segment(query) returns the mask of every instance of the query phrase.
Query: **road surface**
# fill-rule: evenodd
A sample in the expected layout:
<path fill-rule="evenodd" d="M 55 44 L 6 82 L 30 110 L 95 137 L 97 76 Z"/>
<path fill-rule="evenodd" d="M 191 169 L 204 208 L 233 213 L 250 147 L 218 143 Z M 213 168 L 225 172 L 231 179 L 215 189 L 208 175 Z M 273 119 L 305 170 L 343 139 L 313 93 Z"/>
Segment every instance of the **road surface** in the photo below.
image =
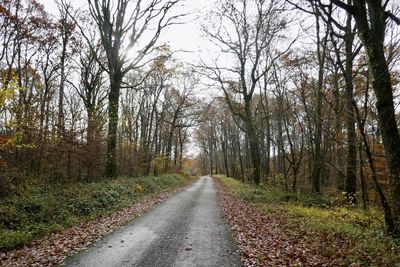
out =
<path fill-rule="evenodd" d="M 68 259 L 63 265 L 68 266 L 103 267 L 120 266 L 157 267 L 165 266 L 200 267 L 225 266 L 229 267 L 242 266 L 236 245 L 226 227 L 225 222 L 220 212 L 215 188 L 211 177 L 203 176 L 189 188 L 161 204 L 151 211 L 137 218 L 133 222 L 109 235 L 90 248 Z"/>

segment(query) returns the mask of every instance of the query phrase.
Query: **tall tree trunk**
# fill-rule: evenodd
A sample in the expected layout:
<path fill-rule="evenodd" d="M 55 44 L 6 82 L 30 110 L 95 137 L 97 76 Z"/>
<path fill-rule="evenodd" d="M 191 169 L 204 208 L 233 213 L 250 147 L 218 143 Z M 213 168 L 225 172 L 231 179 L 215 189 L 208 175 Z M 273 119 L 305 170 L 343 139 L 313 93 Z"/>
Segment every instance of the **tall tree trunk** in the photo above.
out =
<path fill-rule="evenodd" d="M 322 120 L 321 115 L 322 102 L 321 104 L 322 98 L 322 85 L 321 88 L 318 84 L 317 93 L 317 108 L 315 116 L 316 116 L 316 126 L 314 142 L 313 161 L 311 175 L 311 181 L 312 191 L 316 193 L 320 193 L 320 181 L 322 165 L 321 156 L 322 129 Z"/>
<path fill-rule="evenodd" d="M 384 211 L 384 216 L 386 225 L 389 233 L 395 233 L 395 221 L 389 204 L 381 186 L 379 183 L 377 173 L 373 159 L 372 153 L 370 149 L 369 143 L 364 128 L 364 123 L 360 116 L 355 102 L 353 101 L 357 117 L 358 126 L 364 146 L 365 151 L 371 173 L 371 177 L 376 191 L 379 197 L 382 206 Z"/>
<path fill-rule="evenodd" d="M 336 142 L 335 147 L 335 155 L 336 171 L 335 169 L 336 175 L 336 185 L 339 190 L 344 190 L 344 182 L 345 176 L 344 178 L 343 172 L 344 168 L 343 167 L 344 163 L 343 162 L 343 158 L 341 146 L 341 141 L 339 137 L 342 132 L 341 119 L 341 100 L 339 84 L 339 78 L 338 67 L 336 67 L 334 77 L 335 75 L 334 84 L 334 107 L 333 107 L 335 114 L 335 136 L 337 137 L 335 141 Z"/>
<path fill-rule="evenodd" d="M 376 96 L 376 105 L 378 113 L 378 123 L 381 134 L 384 147 L 389 175 L 389 181 L 391 196 L 391 200 L 395 225 L 392 234 L 400 237 L 400 136 L 396 121 L 391 79 L 387 61 L 384 52 L 384 46 L 386 19 L 385 11 L 382 6 L 380 1 L 367 1 L 369 9 L 368 14 L 370 21 L 370 26 L 366 20 L 367 16 L 363 1 L 358 1 L 355 2 L 358 11 L 354 14 L 359 32 L 360 38 L 365 46 L 369 61 L 368 61 L 372 77 L 372 86 Z"/>
<path fill-rule="evenodd" d="M 327 39 L 329 33 L 328 29 L 326 32 L 324 38 L 321 39 L 320 34 L 320 14 L 317 10 L 315 15 L 316 21 L 317 41 L 317 45 L 318 73 L 318 79 L 316 87 L 316 110 L 314 115 L 315 125 L 314 145 L 313 158 L 313 162 L 311 176 L 311 181 L 312 191 L 316 193 L 320 193 L 320 184 L 322 165 L 321 145 L 322 141 L 322 99 L 324 79 L 324 68 L 326 55 Z"/>
<path fill-rule="evenodd" d="M 180 140 L 179 145 L 179 170 L 182 171 L 183 171 L 183 144 L 184 146 L 183 140 Z"/>
<path fill-rule="evenodd" d="M 227 136 L 226 129 L 223 129 L 223 136 L 221 142 L 223 157 L 225 172 L 225 174 L 228 176 L 226 177 L 231 177 L 228 165 L 228 151 Z"/>
<path fill-rule="evenodd" d="M 384 147 L 389 175 L 389 181 L 394 219 L 395 217 L 395 227 L 394 232 L 396 235 L 400 235 L 400 136 L 398 131 L 393 100 L 393 96 L 390 76 L 384 56 L 383 50 L 377 51 L 372 51 L 373 56 L 371 56 L 371 67 L 373 75 L 373 79 L 372 83 L 377 100 L 376 104 L 378 112 L 378 122 L 380 131 L 382 135 L 382 139 Z"/>
<path fill-rule="evenodd" d="M 364 159 L 362 151 L 362 141 L 361 139 L 361 143 L 359 146 L 359 153 L 360 171 L 360 183 L 361 187 L 362 201 L 364 210 L 367 210 L 368 208 L 369 201 L 368 196 L 368 187 L 367 182 L 365 178 L 364 167 Z"/>
<path fill-rule="evenodd" d="M 57 129 L 59 137 L 64 137 L 65 133 L 65 125 L 64 120 L 65 122 L 64 115 L 64 95 L 65 75 L 65 68 L 66 50 L 67 40 L 64 40 L 64 36 L 63 39 L 63 44 L 61 56 L 60 69 L 60 82 L 59 89 L 58 110 L 58 114 Z"/>
<path fill-rule="evenodd" d="M 117 176 L 117 161 L 116 157 L 117 139 L 118 120 L 119 104 L 120 90 L 122 79 L 121 72 L 117 71 L 110 75 L 111 81 L 111 86 L 110 91 L 108 97 L 108 123 L 107 146 L 107 155 L 105 175 L 108 177 L 113 178 Z"/>
<path fill-rule="evenodd" d="M 93 162 L 95 154 L 94 145 L 94 111 L 93 109 L 89 107 L 86 111 L 87 111 L 87 145 L 86 143 L 87 151 L 88 155 L 86 155 L 87 176 L 86 180 L 88 181 L 92 180 L 93 172 Z"/>
<path fill-rule="evenodd" d="M 354 116 L 353 95 L 353 45 L 354 35 L 352 31 L 351 15 L 348 13 L 347 21 L 345 39 L 345 52 L 346 54 L 344 75 L 345 77 L 346 113 L 347 144 L 348 146 L 347 155 L 347 159 L 346 176 L 344 186 L 344 191 L 346 195 L 349 202 L 354 204 L 356 201 L 356 183 L 357 161 L 356 157 L 357 152 L 356 143 L 355 120 Z"/>
<path fill-rule="evenodd" d="M 396 236 L 400 236 L 400 136 L 397 125 L 395 113 L 391 80 L 388 63 L 385 57 L 384 50 L 385 33 L 387 20 L 389 19 L 385 10 L 386 5 L 383 1 L 369 0 L 355 0 L 353 5 L 346 4 L 339 0 L 332 0 L 333 3 L 349 12 L 354 17 L 358 31 L 358 34 L 365 48 L 372 77 L 372 85 L 376 98 L 376 105 L 378 113 L 378 123 L 384 147 L 389 175 L 389 181 L 394 222 L 394 226 L 388 228 L 392 235 Z"/>
<path fill-rule="evenodd" d="M 240 170 L 241 180 L 244 181 L 245 181 L 244 163 L 243 162 L 242 151 L 240 141 L 240 136 L 238 132 L 236 132 L 236 143 L 238 151 L 238 156 L 239 160 Z"/>
<path fill-rule="evenodd" d="M 266 172 L 264 174 L 268 177 L 272 176 L 271 175 L 270 162 L 271 155 L 270 157 L 271 149 L 271 125 L 270 116 L 268 96 L 267 93 L 265 97 L 266 101 L 266 156 L 266 168 L 264 172 Z"/>
<path fill-rule="evenodd" d="M 260 171 L 261 163 L 260 150 L 257 133 L 254 125 L 253 118 L 251 111 L 251 101 L 252 100 L 248 99 L 245 104 L 245 112 L 246 122 L 245 120 L 247 135 L 249 139 L 250 157 L 251 160 L 252 176 L 253 181 L 257 186 L 260 182 Z"/>

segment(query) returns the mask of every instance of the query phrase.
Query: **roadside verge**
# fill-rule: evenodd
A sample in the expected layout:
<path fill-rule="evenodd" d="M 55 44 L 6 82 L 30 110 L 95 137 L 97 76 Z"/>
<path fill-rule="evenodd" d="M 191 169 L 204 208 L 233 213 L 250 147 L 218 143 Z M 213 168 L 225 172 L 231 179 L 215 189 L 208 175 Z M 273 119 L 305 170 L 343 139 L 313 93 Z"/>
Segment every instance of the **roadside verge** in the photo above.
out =
<path fill-rule="evenodd" d="M 379 232 L 382 223 L 372 210 L 368 212 L 342 207 L 323 207 L 311 206 L 307 203 L 298 202 L 288 202 L 286 198 L 278 198 L 274 190 L 249 185 L 233 179 L 218 175 L 215 179 L 222 210 L 226 218 L 241 251 L 242 260 L 245 267 L 256 266 L 399 266 L 400 258 L 400 248 L 393 239 Z"/>
<path fill-rule="evenodd" d="M 53 232 L 40 239 L 31 242 L 15 250 L 0 253 L 0 266 L 53 266 L 62 262 L 66 257 L 74 254 L 86 248 L 108 234 L 126 224 L 141 214 L 151 209 L 156 205 L 164 201 L 173 195 L 187 187 L 194 180 L 180 175 L 176 175 L 175 180 L 166 182 L 164 181 L 167 177 L 148 180 L 144 183 L 139 183 L 137 178 L 131 180 L 133 188 L 137 189 L 138 193 L 135 193 L 130 186 L 126 190 L 132 190 L 132 198 L 124 200 L 123 205 L 115 205 L 107 210 L 97 212 L 86 218 L 86 220 L 73 226 Z M 95 192 L 93 191 L 86 191 L 87 195 Z M 151 179 L 145 176 L 143 179 Z M 118 194 L 113 197 L 118 198 Z M 119 183 L 118 187 L 122 186 Z"/>

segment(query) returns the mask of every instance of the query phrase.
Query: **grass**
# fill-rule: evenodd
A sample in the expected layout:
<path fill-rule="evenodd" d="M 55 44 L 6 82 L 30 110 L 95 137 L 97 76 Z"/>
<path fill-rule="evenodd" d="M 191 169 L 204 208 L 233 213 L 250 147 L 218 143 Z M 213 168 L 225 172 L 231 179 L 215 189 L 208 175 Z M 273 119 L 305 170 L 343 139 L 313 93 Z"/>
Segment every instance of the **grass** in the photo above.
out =
<path fill-rule="evenodd" d="M 41 186 L 35 188 L 35 190 L 29 190 L 20 195 L 15 195 L 0 199 L 0 251 L 5 251 L 13 249 L 52 232 L 90 220 L 102 215 L 110 213 L 123 208 L 128 207 L 137 201 L 146 196 L 155 194 L 184 185 L 188 181 L 190 177 L 178 174 L 168 174 L 156 177 L 120 178 L 93 183 L 81 184 L 73 184 L 66 186 Z"/>
<path fill-rule="evenodd" d="M 383 266 L 400 266 L 400 246 L 397 241 L 386 235 L 383 214 L 375 208 L 371 208 L 367 211 L 357 207 L 336 206 L 334 201 L 322 196 L 288 193 L 278 188 L 267 188 L 263 186 L 254 186 L 220 175 L 214 176 L 221 181 L 232 191 L 235 196 L 245 200 L 257 203 L 261 209 L 270 214 L 284 217 L 287 226 L 295 229 L 299 226 L 312 232 L 327 233 L 350 242 L 351 246 L 347 260 L 346 265 L 359 266 Z"/>

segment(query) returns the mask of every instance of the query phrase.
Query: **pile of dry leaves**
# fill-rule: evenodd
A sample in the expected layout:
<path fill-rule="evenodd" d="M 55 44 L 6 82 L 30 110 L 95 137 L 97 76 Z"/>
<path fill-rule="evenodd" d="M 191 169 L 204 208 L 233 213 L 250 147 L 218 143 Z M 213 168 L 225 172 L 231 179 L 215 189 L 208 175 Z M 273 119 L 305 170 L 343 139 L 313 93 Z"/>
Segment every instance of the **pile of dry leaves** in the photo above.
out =
<path fill-rule="evenodd" d="M 33 242 L 19 249 L 4 253 L 0 253 L 0 266 L 54 266 L 64 261 L 66 257 L 74 254 L 86 248 L 108 234 L 130 221 L 134 218 L 147 211 L 184 188 L 180 188 L 153 196 L 144 199 L 130 207 L 85 223 L 51 234 L 45 238 Z"/>
<path fill-rule="evenodd" d="M 319 232 L 314 232 L 299 225 L 287 224 L 283 215 L 278 213 L 268 214 L 255 204 L 234 197 L 230 191 L 216 179 L 217 188 L 219 195 L 222 209 L 241 251 L 241 255 L 244 266 L 339 266 L 344 264 L 350 245 L 347 241 L 339 237 L 329 233 Z"/>

